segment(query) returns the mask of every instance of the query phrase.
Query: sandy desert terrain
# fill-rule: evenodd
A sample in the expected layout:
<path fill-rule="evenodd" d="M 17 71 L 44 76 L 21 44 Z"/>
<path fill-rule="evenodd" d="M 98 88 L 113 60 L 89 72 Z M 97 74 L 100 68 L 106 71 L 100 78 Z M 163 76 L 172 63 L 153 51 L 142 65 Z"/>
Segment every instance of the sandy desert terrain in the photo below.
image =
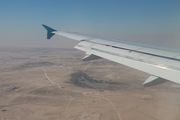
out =
<path fill-rule="evenodd" d="M 90 61 L 84 62 L 80 60 L 86 55 L 82 52 L 74 49 L 56 49 L 40 48 L 38 49 L 0 49 L 0 120 L 180 120 L 180 85 L 170 82 L 155 86 L 149 87 L 142 87 L 142 83 L 149 77 L 149 74 L 103 59 L 101 59 L 94 61 Z"/>

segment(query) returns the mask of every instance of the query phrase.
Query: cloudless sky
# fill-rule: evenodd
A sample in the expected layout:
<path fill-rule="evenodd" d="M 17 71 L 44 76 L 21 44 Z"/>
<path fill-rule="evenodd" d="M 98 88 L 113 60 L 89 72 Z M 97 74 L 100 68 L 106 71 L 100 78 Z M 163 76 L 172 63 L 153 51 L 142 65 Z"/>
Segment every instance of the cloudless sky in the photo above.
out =
<path fill-rule="evenodd" d="M 8 46 L 12 46 L 46 47 L 61 47 L 57 44 L 63 44 L 70 40 L 68 40 L 57 36 L 53 37 L 51 41 L 46 40 L 46 33 L 45 29 L 40 24 L 45 24 L 55 29 L 62 31 L 69 31 L 89 34 L 108 37 L 121 39 L 135 41 L 144 42 L 153 44 L 166 45 L 180 47 L 180 0 L 0 0 L 0 47 Z"/>

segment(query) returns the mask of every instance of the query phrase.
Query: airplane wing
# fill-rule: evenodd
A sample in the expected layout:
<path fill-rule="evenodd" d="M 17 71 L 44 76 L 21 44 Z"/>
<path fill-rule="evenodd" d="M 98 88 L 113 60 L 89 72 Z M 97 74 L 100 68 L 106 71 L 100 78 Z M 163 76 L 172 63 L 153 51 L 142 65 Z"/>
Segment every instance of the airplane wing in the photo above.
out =
<path fill-rule="evenodd" d="M 150 74 L 151 75 L 143 84 L 143 86 L 150 86 L 162 83 L 168 80 L 180 84 L 180 50 L 179 48 L 175 48 L 156 45 L 147 44 L 143 43 L 129 41 L 113 39 L 101 37 L 82 34 L 71 32 L 64 32 L 58 31 L 49 27 L 45 25 L 41 25 L 47 30 L 47 39 L 49 39 L 54 35 L 58 35 L 79 41 L 81 41 L 75 47 L 75 48 L 83 51 L 86 52 L 86 56 L 83 59 L 83 61 L 93 60 L 101 58 L 103 58 L 122 64 Z"/>

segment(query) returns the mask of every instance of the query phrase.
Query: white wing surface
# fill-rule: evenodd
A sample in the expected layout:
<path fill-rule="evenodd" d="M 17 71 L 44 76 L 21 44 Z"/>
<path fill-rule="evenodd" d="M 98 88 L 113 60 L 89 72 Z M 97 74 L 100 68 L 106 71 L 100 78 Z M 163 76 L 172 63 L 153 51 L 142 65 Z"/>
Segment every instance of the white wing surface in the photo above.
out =
<path fill-rule="evenodd" d="M 168 80 L 174 82 L 179 83 L 180 85 L 180 49 L 178 48 L 167 47 L 142 43 L 129 41 L 113 39 L 94 36 L 76 33 L 68 32 L 61 32 L 53 29 L 45 25 L 42 26 L 45 27 L 47 31 L 47 39 L 49 39 L 55 34 L 79 41 L 81 41 L 75 47 L 75 48 L 83 51 L 87 54 L 83 59 L 83 61 L 99 59 L 99 58 L 103 58 L 122 64 L 145 72 L 150 74 L 151 75 L 143 84 L 143 86 L 149 86 L 159 84 L 164 82 Z"/>

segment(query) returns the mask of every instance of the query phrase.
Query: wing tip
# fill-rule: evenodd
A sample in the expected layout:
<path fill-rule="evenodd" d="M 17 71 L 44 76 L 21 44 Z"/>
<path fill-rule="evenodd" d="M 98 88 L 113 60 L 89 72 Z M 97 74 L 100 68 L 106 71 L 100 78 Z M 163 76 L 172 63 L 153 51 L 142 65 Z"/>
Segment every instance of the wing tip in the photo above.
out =
<path fill-rule="evenodd" d="M 41 25 L 47 30 L 47 39 L 50 39 L 54 34 L 55 36 L 55 34 L 51 32 L 58 31 L 44 24 Z"/>

